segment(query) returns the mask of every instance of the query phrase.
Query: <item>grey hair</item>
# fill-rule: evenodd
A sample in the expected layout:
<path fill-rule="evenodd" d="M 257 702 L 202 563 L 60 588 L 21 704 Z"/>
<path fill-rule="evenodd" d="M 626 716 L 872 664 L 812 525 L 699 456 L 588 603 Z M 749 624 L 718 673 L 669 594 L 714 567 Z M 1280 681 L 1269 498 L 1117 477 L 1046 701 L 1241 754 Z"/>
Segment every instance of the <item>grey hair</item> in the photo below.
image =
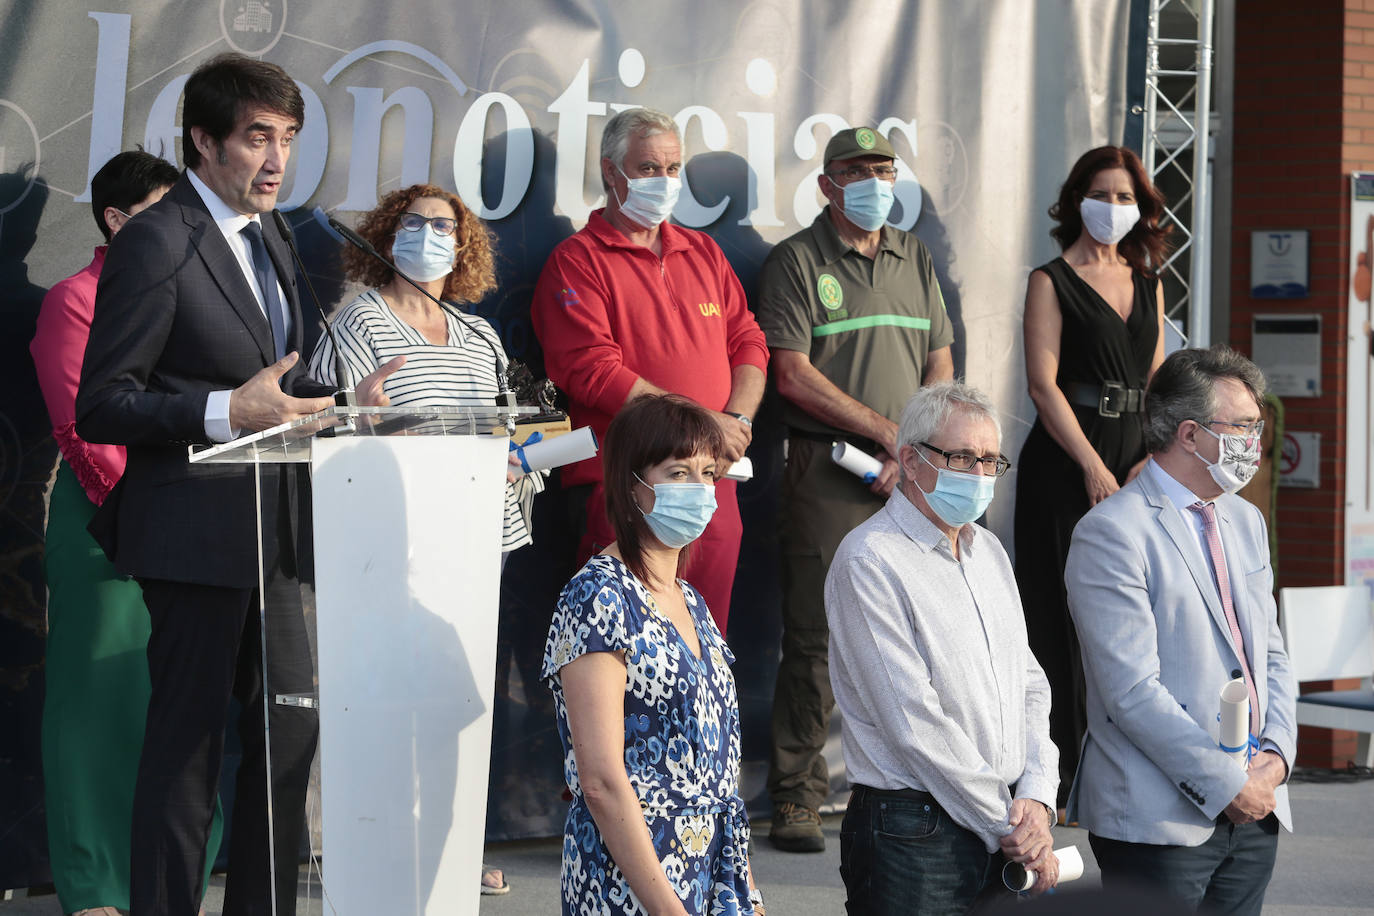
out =
<path fill-rule="evenodd" d="M 899 445 L 917 445 L 934 437 L 953 412 L 957 411 L 991 420 L 1000 443 L 1002 433 L 995 406 L 985 394 L 973 387 L 958 381 L 944 381 L 920 388 L 909 400 L 903 411 L 899 426 Z"/>
<path fill-rule="evenodd" d="M 1262 371 L 1251 361 L 1226 345 L 1218 344 L 1206 349 L 1182 349 L 1171 354 L 1158 369 L 1150 382 L 1146 397 L 1145 445 L 1149 452 L 1166 452 L 1174 440 L 1180 424 L 1187 419 L 1206 424 L 1214 419 L 1217 408 L 1215 385 L 1220 379 L 1231 378 L 1243 384 L 1259 405 L 1263 400 L 1266 384 Z"/>
<path fill-rule="evenodd" d="M 622 169 L 631 137 L 637 135 L 649 137 L 665 132 L 671 132 L 681 145 L 681 132 L 672 117 L 661 111 L 647 108 L 631 108 L 616 114 L 607 124 L 601 137 L 600 157 L 610 160 Z M 603 190 L 609 192 L 610 188 L 602 173 Z"/>

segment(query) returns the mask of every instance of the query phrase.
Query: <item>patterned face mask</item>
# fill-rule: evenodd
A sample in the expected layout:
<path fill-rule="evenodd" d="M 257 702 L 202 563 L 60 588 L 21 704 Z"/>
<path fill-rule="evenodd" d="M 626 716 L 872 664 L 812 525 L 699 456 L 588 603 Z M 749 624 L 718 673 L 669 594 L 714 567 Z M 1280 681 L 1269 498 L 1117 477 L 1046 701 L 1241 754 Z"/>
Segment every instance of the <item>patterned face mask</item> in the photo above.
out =
<path fill-rule="evenodd" d="M 1199 427 L 1220 441 L 1218 462 L 1210 462 L 1197 452 L 1193 453 L 1206 464 L 1213 480 L 1225 493 L 1232 494 L 1244 487 L 1256 474 L 1260 460 L 1260 435 L 1218 434 L 1205 425 Z"/>

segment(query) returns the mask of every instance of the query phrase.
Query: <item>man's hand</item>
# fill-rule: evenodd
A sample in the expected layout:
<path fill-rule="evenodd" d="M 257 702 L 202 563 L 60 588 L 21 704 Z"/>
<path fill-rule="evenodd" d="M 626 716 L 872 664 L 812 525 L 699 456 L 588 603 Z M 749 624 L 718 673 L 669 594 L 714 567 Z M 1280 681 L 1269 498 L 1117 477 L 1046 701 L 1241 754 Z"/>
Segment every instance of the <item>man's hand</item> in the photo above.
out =
<path fill-rule="evenodd" d="M 384 392 L 384 386 L 385 380 L 403 366 L 406 360 L 406 356 L 397 356 L 364 377 L 358 384 L 355 391 L 359 406 L 368 407 L 382 407 L 389 406 L 390 402 L 389 398 Z"/>
<path fill-rule="evenodd" d="M 1058 861 L 1053 852 L 1053 838 L 1051 832 L 1051 816 L 1045 805 L 1031 798 L 1013 799 L 1008 820 L 1014 830 L 1000 839 L 1001 850 L 1006 858 L 1021 864 L 1028 870 L 1035 873 L 1036 879 L 1029 893 L 1034 896 L 1054 887 L 1058 879 Z"/>
<path fill-rule="evenodd" d="M 256 432 L 304 417 L 333 406 L 333 399 L 329 397 L 311 398 L 298 398 L 285 394 L 280 388 L 280 379 L 298 362 L 299 354 L 293 351 L 271 365 L 259 371 L 242 385 L 231 391 L 229 405 L 229 424 L 231 429 L 249 432 Z"/>
<path fill-rule="evenodd" d="M 895 460 L 901 447 L 898 442 L 899 430 L 898 424 L 881 417 L 882 431 L 880 436 L 875 437 L 875 441 L 887 452 L 887 457 Z M 878 458 L 883 461 L 885 456 L 879 453 Z"/>
<path fill-rule="evenodd" d="M 1059 878 L 1060 864 L 1057 856 L 1048 844 L 1041 857 L 1034 861 L 1026 864 L 1027 870 L 1035 873 L 1035 882 L 1027 893 L 1031 896 L 1037 896 L 1055 887 Z"/>
<path fill-rule="evenodd" d="M 726 461 L 727 467 L 742 458 L 752 439 L 752 428 L 743 422 L 737 417 L 726 413 L 711 411 L 720 428 L 725 441 L 726 453 L 723 457 Z M 723 476 L 725 470 L 721 470 L 718 476 Z"/>
<path fill-rule="evenodd" d="M 1225 809 L 1225 814 L 1234 824 L 1243 824 L 1261 820 L 1274 810 L 1276 803 L 1274 790 L 1282 781 L 1286 773 L 1286 765 L 1281 756 L 1271 751 L 1266 751 L 1256 756 L 1250 763 L 1247 781 L 1238 794 Z"/>
<path fill-rule="evenodd" d="M 885 498 L 890 495 L 899 478 L 899 464 L 888 455 L 880 453 L 879 459 L 882 463 L 882 469 L 876 479 L 869 487 L 872 492 Z"/>
<path fill-rule="evenodd" d="M 1038 861 L 1053 845 L 1053 838 L 1050 831 L 1051 824 L 1047 808 L 1035 799 L 1023 798 L 1013 800 L 1008 820 L 1014 830 L 999 840 L 1004 857 L 1030 868 L 1032 862 Z"/>

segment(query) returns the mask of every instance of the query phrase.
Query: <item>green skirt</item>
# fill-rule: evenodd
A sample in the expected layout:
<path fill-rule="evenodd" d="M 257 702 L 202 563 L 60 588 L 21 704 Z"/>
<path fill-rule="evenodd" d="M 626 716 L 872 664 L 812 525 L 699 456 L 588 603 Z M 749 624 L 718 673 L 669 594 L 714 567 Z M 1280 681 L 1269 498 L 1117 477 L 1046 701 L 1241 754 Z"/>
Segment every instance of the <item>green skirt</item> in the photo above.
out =
<path fill-rule="evenodd" d="M 118 573 L 85 528 L 96 510 L 65 460 L 60 463 L 51 498 L 46 538 L 45 569 L 49 593 L 42 751 L 51 870 L 63 913 L 104 906 L 129 908 L 131 824 L 134 791 L 150 689 L 146 650 L 151 623 L 138 583 Z M 217 799 L 205 860 L 205 882 L 220 847 L 223 815 Z"/>

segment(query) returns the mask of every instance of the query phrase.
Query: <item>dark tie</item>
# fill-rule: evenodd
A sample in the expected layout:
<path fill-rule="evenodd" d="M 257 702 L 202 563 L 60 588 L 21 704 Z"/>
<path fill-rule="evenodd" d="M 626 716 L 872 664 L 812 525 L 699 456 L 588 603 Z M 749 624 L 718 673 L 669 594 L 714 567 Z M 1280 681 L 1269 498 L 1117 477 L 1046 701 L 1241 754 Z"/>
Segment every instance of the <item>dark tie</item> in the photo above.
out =
<path fill-rule="evenodd" d="M 1250 730 L 1252 734 L 1259 735 L 1259 716 L 1257 694 L 1244 646 L 1243 637 L 1234 608 L 1231 590 L 1213 504 L 1199 501 L 1188 507 L 1203 517 L 1204 531 L 1211 557 L 1216 581 L 1235 650 L 1240 658 L 1244 679 L 1249 693 L 1250 709 Z"/>
<path fill-rule="evenodd" d="M 263 298 L 264 309 L 269 321 L 274 342 L 275 358 L 279 360 L 285 355 L 287 338 L 286 334 L 284 312 L 278 292 L 278 286 L 274 269 L 265 245 L 260 224 L 254 221 L 247 224 L 241 231 L 248 242 L 252 256 L 255 276 Z"/>

